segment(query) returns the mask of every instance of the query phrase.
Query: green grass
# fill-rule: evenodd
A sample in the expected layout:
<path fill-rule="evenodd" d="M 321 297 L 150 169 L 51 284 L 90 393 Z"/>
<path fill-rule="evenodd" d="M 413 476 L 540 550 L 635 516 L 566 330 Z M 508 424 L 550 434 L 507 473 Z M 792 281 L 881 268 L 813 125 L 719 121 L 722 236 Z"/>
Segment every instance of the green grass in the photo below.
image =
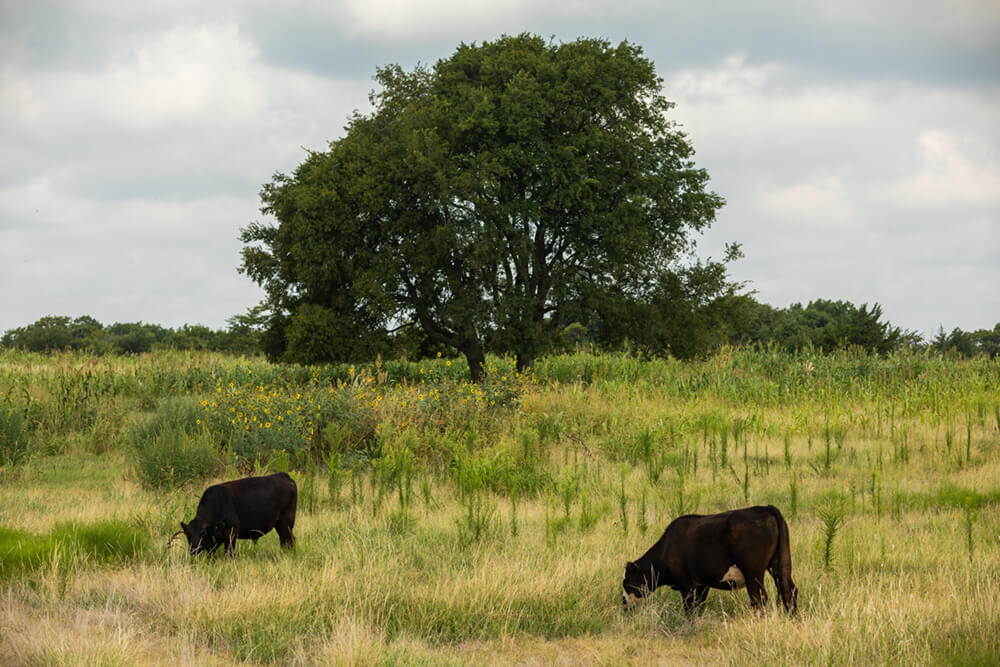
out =
<path fill-rule="evenodd" d="M 40 571 L 50 567 L 66 566 L 95 566 L 122 565 L 144 558 L 148 553 L 150 540 L 148 535 L 124 521 L 111 519 L 92 523 L 72 521 L 58 524 L 47 534 L 39 535 L 6 526 L 0 526 L 0 579 L 8 580 L 14 577 L 21 577 L 29 580 Z"/>

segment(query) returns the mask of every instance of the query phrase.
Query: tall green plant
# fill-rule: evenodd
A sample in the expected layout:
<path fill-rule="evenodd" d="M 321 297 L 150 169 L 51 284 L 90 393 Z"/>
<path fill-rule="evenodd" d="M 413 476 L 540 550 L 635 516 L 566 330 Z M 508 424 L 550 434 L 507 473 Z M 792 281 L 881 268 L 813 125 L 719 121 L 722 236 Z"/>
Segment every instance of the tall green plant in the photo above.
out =
<path fill-rule="evenodd" d="M 971 564 L 973 560 L 974 544 L 974 527 L 978 514 L 977 508 L 975 503 L 970 500 L 962 504 L 964 520 L 964 524 L 966 535 L 966 543 L 969 561 Z"/>
<path fill-rule="evenodd" d="M 842 496 L 837 495 L 828 497 L 818 505 L 815 510 L 817 515 L 824 524 L 823 545 L 823 567 L 825 571 L 831 571 L 833 562 L 833 546 L 836 536 L 843 525 L 847 511 L 847 503 Z"/>
<path fill-rule="evenodd" d="M 0 465 L 14 465 L 23 461 L 28 456 L 30 436 L 28 427 L 22 411 L 12 406 L 0 405 Z"/>
<path fill-rule="evenodd" d="M 618 496 L 618 502 L 620 515 L 620 522 L 624 535 L 627 536 L 629 527 L 628 510 L 628 500 L 625 489 L 625 484 L 627 472 L 627 466 L 622 465 L 620 469 L 620 484 Z"/>

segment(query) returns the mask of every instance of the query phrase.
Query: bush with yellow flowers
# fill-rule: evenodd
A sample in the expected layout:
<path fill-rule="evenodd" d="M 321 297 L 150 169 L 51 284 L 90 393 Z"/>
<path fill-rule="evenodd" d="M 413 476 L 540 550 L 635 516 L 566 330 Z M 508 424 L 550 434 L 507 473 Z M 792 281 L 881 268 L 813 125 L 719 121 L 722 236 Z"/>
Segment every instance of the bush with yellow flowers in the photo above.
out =
<path fill-rule="evenodd" d="M 232 452 L 238 459 L 249 461 L 272 457 L 283 450 L 294 463 L 304 463 L 310 454 L 322 455 L 317 449 L 324 424 L 344 421 L 345 411 L 356 421 L 371 421 L 371 417 L 353 415 L 360 407 L 342 390 L 331 385 L 322 385 L 315 374 L 306 385 L 273 380 L 267 384 L 255 382 L 252 369 L 247 368 L 226 378 L 218 377 L 214 396 L 201 402 L 206 414 L 205 424 L 219 446 Z M 369 429 L 374 433 L 374 422 Z"/>
<path fill-rule="evenodd" d="M 438 358 L 421 362 L 413 375 L 393 382 L 375 366 L 359 371 L 356 377 L 354 397 L 360 404 L 372 409 L 381 428 L 391 427 L 421 431 L 432 430 L 439 432 L 460 430 L 487 431 L 495 429 L 500 421 L 498 417 L 520 410 L 525 394 L 534 383 L 533 375 L 517 373 L 513 358 L 501 357 L 488 359 L 483 381 L 478 384 L 472 383 L 456 370 L 454 360 Z"/>
<path fill-rule="evenodd" d="M 391 376 L 380 360 L 366 366 L 348 366 L 344 379 L 316 369 L 304 383 L 301 374 L 286 376 L 272 374 L 263 381 L 251 366 L 239 367 L 217 377 L 214 395 L 202 401 L 206 427 L 219 447 L 248 462 L 272 457 L 283 450 L 295 464 L 303 464 L 311 457 L 319 462 L 331 452 L 350 452 L 367 459 L 376 458 L 381 450 L 380 432 L 412 430 L 416 432 L 462 430 L 484 433 L 496 428 L 502 415 L 515 413 L 520 408 L 526 391 L 534 382 L 533 376 L 517 373 L 513 358 L 503 357 L 488 360 L 483 383 L 471 384 L 456 360 L 439 358 L 415 364 L 406 361 L 408 373 L 400 375 L 394 363 Z"/>

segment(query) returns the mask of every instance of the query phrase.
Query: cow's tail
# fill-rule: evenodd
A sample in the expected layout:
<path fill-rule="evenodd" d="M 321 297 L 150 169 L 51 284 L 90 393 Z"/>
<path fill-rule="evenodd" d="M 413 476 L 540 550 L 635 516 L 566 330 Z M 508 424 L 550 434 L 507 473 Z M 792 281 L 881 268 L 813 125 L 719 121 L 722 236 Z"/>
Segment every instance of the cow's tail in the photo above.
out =
<path fill-rule="evenodd" d="M 779 594 L 787 611 L 794 615 L 797 611 L 797 589 L 791 575 L 791 558 L 788 525 L 779 509 L 772 505 L 767 507 L 774 515 L 778 525 L 778 541 L 769 569 L 778 589 Z"/>

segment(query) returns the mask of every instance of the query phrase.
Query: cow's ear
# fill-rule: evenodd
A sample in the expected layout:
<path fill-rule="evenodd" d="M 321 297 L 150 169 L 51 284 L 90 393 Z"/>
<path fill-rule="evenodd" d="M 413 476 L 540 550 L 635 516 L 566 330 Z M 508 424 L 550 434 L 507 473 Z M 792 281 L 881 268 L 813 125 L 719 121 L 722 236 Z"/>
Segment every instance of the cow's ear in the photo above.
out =
<path fill-rule="evenodd" d="M 184 523 L 186 522 L 181 521 L 180 524 L 182 530 L 186 531 L 188 527 L 188 524 Z"/>

